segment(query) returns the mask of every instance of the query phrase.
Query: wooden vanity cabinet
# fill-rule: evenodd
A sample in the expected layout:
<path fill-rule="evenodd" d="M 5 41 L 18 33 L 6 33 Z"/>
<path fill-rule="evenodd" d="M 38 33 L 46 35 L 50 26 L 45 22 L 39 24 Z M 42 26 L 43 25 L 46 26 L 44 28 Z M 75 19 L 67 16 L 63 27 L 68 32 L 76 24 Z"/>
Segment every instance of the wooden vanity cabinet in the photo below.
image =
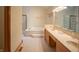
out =
<path fill-rule="evenodd" d="M 57 52 L 69 52 L 69 50 L 61 43 L 50 33 L 45 29 L 44 31 L 44 35 L 45 41 L 48 43 L 46 44 L 50 44 L 48 45 Z"/>
<path fill-rule="evenodd" d="M 70 52 L 63 44 L 58 41 L 56 41 L 56 52 Z"/>
<path fill-rule="evenodd" d="M 56 49 L 56 42 L 55 42 L 53 37 L 52 39 L 49 35 L 49 43 L 50 47 L 52 47 L 55 51 Z"/>

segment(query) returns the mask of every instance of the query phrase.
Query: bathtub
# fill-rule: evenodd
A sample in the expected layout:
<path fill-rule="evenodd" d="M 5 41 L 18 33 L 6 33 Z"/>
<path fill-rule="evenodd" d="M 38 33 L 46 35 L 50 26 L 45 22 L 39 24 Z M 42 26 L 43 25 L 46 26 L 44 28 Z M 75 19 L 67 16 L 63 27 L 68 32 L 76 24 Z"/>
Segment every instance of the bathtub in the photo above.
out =
<path fill-rule="evenodd" d="M 25 31 L 29 32 L 40 33 L 44 31 L 45 30 L 41 27 L 31 27 L 33 28 L 29 28 L 25 30 Z"/>
<path fill-rule="evenodd" d="M 41 27 L 31 27 L 33 28 L 29 28 L 25 30 L 25 35 L 27 36 L 31 36 L 29 35 L 33 36 L 37 36 L 35 35 L 42 36 L 43 36 L 43 31 L 45 30 Z"/>

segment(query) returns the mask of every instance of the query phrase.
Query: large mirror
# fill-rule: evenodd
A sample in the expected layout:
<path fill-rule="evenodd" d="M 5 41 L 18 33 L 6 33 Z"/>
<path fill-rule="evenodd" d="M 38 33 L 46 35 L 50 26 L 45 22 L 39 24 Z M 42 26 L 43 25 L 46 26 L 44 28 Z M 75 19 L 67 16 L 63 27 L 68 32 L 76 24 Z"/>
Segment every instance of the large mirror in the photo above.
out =
<path fill-rule="evenodd" d="M 56 25 L 68 30 L 76 32 L 79 32 L 79 7 L 77 6 L 68 6 L 66 7 L 61 8 L 60 6 L 60 9 L 56 9 L 59 7 L 56 8 L 55 13 L 55 19 Z"/>

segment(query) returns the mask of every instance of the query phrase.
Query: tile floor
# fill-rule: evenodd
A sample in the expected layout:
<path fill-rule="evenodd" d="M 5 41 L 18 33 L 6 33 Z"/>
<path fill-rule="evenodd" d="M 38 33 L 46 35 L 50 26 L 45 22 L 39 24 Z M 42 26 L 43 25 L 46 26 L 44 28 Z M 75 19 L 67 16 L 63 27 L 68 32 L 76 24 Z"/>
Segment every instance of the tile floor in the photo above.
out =
<path fill-rule="evenodd" d="M 33 36 L 35 37 L 31 36 L 24 36 L 22 37 L 23 43 L 23 47 L 22 52 L 54 52 L 54 50 L 48 45 L 44 39 L 44 37 L 37 37 Z M 37 35 L 38 35 L 38 34 L 37 33 Z"/>

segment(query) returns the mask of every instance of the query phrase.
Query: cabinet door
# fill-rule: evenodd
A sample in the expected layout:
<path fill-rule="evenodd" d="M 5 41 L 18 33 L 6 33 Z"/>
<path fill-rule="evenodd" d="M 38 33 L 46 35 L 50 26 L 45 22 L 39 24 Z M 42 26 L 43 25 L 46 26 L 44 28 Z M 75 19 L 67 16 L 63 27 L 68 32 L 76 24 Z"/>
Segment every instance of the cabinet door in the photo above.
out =
<path fill-rule="evenodd" d="M 56 45 L 56 52 L 69 52 L 69 50 L 63 45 L 59 42 L 57 40 Z"/>
<path fill-rule="evenodd" d="M 44 33 L 44 37 L 47 43 L 49 44 L 49 35 L 47 30 L 45 28 Z"/>
<path fill-rule="evenodd" d="M 56 42 L 54 41 L 55 39 L 50 37 L 49 35 L 49 44 L 52 48 L 56 48 Z"/>

